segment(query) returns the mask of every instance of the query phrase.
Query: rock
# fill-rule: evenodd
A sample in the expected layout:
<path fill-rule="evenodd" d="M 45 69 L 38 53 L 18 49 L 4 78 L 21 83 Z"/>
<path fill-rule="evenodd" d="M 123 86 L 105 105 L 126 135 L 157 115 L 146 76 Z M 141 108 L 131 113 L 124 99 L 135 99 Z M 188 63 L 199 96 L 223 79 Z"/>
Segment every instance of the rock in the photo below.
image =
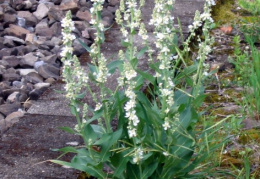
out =
<path fill-rule="evenodd" d="M 57 44 L 58 46 L 62 44 L 62 42 L 61 38 L 56 37 L 52 37 L 51 42 L 52 43 L 56 46 Z"/>
<path fill-rule="evenodd" d="M 56 21 L 61 22 L 61 21 L 64 17 L 65 16 L 63 11 L 61 10 L 59 6 L 52 6 L 49 11 L 48 14 L 48 18 L 51 19 L 55 20 Z"/>
<path fill-rule="evenodd" d="M 59 22 L 55 22 L 50 28 L 52 34 L 51 38 L 53 36 L 60 36 L 62 30 L 61 27 L 61 23 Z"/>
<path fill-rule="evenodd" d="M 26 19 L 25 20 L 25 24 L 26 26 L 35 27 L 38 21 L 36 17 L 31 13 L 28 11 L 18 11 L 17 14 L 18 17 Z"/>
<path fill-rule="evenodd" d="M 44 81 L 47 83 L 53 84 L 56 80 L 53 78 L 48 78 Z"/>
<path fill-rule="evenodd" d="M 36 69 L 41 76 L 46 79 L 49 78 L 53 78 L 58 79 L 59 77 L 59 73 L 60 69 L 49 64 L 44 63 L 44 64 L 41 65 Z"/>
<path fill-rule="evenodd" d="M 47 56 L 41 59 L 46 63 L 51 64 L 57 67 L 59 67 L 57 63 L 56 64 L 57 57 L 58 56 L 54 54 L 54 55 Z"/>
<path fill-rule="evenodd" d="M 35 89 L 41 90 L 44 89 L 44 92 L 49 86 L 50 88 L 50 83 L 38 83 L 34 85 Z"/>
<path fill-rule="evenodd" d="M 5 81 L 14 82 L 12 81 L 17 81 L 21 80 L 21 76 L 15 73 L 6 73 L 2 75 L 2 80 Z"/>
<path fill-rule="evenodd" d="M 34 44 L 37 39 L 36 35 L 33 33 L 30 33 L 26 34 L 25 42 L 28 44 Z"/>
<path fill-rule="evenodd" d="M 36 89 L 32 90 L 29 94 L 30 101 L 31 100 L 38 100 L 43 93 L 45 91 L 37 90 L 39 89 Z M 44 90 L 46 90 L 45 88 Z"/>
<path fill-rule="evenodd" d="M 4 18 L 4 11 L 2 7 L 0 5 L 0 20 L 1 22 Z"/>
<path fill-rule="evenodd" d="M 81 20 L 83 20 L 89 22 L 91 21 L 91 16 L 90 12 L 86 10 L 87 11 L 79 11 L 76 13 L 76 17 L 77 17 Z"/>
<path fill-rule="evenodd" d="M 6 13 L 8 14 L 4 14 L 4 27 L 7 27 L 11 24 L 15 24 L 17 21 L 16 15 L 14 14 L 10 14 Z"/>
<path fill-rule="evenodd" d="M 0 98 L 0 105 L 4 104 L 5 101 L 4 100 L 1 96 Z"/>
<path fill-rule="evenodd" d="M 23 82 L 19 81 L 13 81 L 12 86 L 16 88 L 21 88 L 23 84 Z"/>
<path fill-rule="evenodd" d="M 21 107 L 20 103 L 13 103 L 11 104 L 6 104 L 0 105 L 0 113 L 1 113 L 5 116 L 7 116 L 13 112 L 19 111 L 17 110 Z"/>
<path fill-rule="evenodd" d="M 5 132 L 7 130 L 11 127 L 16 123 L 18 122 L 20 118 L 24 116 L 24 112 L 20 111 L 16 111 L 18 112 L 14 112 L 10 114 L 7 116 L 6 117 L 4 120 L 0 120 L 0 125 L 1 133 Z"/>
<path fill-rule="evenodd" d="M 31 72 L 29 73 L 25 76 L 25 80 L 28 82 L 32 83 L 33 84 L 42 83 L 43 81 L 42 75 L 41 77 L 37 72 Z"/>
<path fill-rule="evenodd" d="M 25 76 L 32 72 L 38 73 L 37 72 L 37 71 L 33 69 L 19 69 L 17 70 L 21 76 Z"/>
<path fill-rule="evenodd" d="M 23 107 L 26 111 L 27 110 L 32 106 L 33 102 L 32 100 L 28 100 L 23 103 Z"/>
<path fill-rule="evenodd" d="M 36 11 L 34 12 L 33 13 L 33 14 L 38 20 L 42 20 L 45 16 L 46 17 L 49 11 L 49 9 L 44 3 L 40 3 L 38 6 Z"/>
<path fill-rule="evenodd" d="M 11 0 L 10 4 L 14 9 L 19 10 L 20 10 L 25 7 L 24 1 L 22 0 Z"/>
<path fill-rule="evenodd" d="M 8 63 L 9 67 L 13 67 L 14 68 L 18 67 L 20 63 L 20 59 L 18 57 L 14 56 L 4 56 L 2 59 L 2 61 L 6 61 Z"/>
<path fill-rule="evenodd" d="M 90 36 L 87 29 L 85 29 L 85 30 L 81 32 L 83 38 L 85 38 L 89 39 L 90 37 Z"/>
<path fill-rule="evenodd" d="M 5 56 L 11 56 L 12 52 L 12 49 L 6 48 L 2 49 L 0 51 L 0 59 L 1 59 Z"/>
<path fill-rule="evenodd" d="M 24 39 L 25 39 L 27 33 L 31 33 L 29 31 L 22 27 L 16 25 L 10 24 L 8 29 L 7 27 L 4 31 L 7 35 L 11 35 L 11 36 L 13 35 L 19 38 Z"/>
<path fill-rule="evenodd" d="M 45 20 L 42 21 L 36 25 L 35 30 L 36 35 L 48 37 L 52 37 L 54 33 L 52 29 L 50 29 L 47 21 Z"/>
<path fill-rule="evenodd" d="M 114 6 L 118 5 L 120 2 L 120 0 L 109 0 L 108 3 L 109 1 L 109 5 Z"/>
<path fill-rule="evenodd" d="M 15 44 L 12 40 L 8 39 L 4 39 L 4 43 L 3 41 L 4 46 L 10 48 L 15 47 Z"/>
<path fill-rule="evenodd" d="M 38 60 L 38 56 L 37 58 L 32 52 L 30 53 L 29 53 L 23 56 L 21 64 L 22 67 L 33 67 L 35 62 Z"/>
<path fill-rule="evenodd" d="M 74 21 L 75 26 L 79 31 L 83 31 L 88 28 L 90 27 L 89 23 L 85 21 Z"/>
<path fill-rule="evenodd" d="M 60 5 L 61 10 L 65 11 L 70 10 L 74 11 L 78 9 L 78 6 L 77 1 L 79 0 L 62 0 L 61 4 Z"/>
<path fill-rule="evenodd" d="M 108 6 L 107 9 L 108 10 L 114 14 L 115 14 L 116 10 L 118 9 L 118 5 L 114 6 Z"/>
<path fill-rule="evenodd" d="M 12 36 L 5 36 L 4 38 L 12 41 L 17 45 L 24 45 L 25 43 L 26 42 L 22 39 Z"/>
<path fill-rule="evenodd" d="M 17 92 L 14 92 L 8 96 L 6 101 L 8 102 L 6 103 L 12 103 L 20 101 L 19 100 L 19 95 L 20 93 L 16 91 Z"/>

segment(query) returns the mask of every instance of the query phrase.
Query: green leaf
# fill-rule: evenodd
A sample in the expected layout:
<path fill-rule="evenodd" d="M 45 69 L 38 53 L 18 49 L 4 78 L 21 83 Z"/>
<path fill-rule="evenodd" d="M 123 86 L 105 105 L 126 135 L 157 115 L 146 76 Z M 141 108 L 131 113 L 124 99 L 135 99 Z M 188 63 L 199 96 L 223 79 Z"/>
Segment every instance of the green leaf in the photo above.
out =
<path fill-rule="evenodd" d="M 110 62 L 107 66 L 107 67 L 109 71 L 109 73 L 113 74 L 115 72 L 116 68 L 120 68 L 118 67 L 120 66 L 124 63 L 123 62 L 122 60 L 117 60 Z"/>
<path fill-rule="evenodd" d="M 132 58 L 130 62 L 133 68 L 137 68 L 136 67 L 138 63 L 138 59 L 137 58 L 133 58 L 133 60 Z"/>
<path fill-rule="evenodd" d="M 66 147 L 58 149 L 50 149 L 53 151 L 57 151 L 67 153 L 78 153 L 78 151 L 73 147 L 70 146 Z"/>
<path fill-rule="evenodd" d="M 83 99 L 85 97 L 86 93 L 86 91 L 82 92 L 81 94 L 77 94 L 76 97 L 78 99 Z"/>
<path fill-rule="evenodd" d="M 75 134 L 75 130 L 69 127 L 58 127 L 58 129 L 62 130 L 71 134 Z"/>
<path fill-rule="evenodd" d="M 153 163 L 146 167 L 145 168 L 145 169 L 142 173 L 142 177 L 140 178 L 144 179 L 147 179 L 153 174 L 156 169 L 158 165 L 158 163 L 159 162 L 155 161 Z"/>
<path fill-rule="evenodd" d="M 103 115 L 103 111 L 102 110 L 98 110 L 97 112 L 96 110 L 92 118 L 88 120 L 87 120 L 86 124 L 89 124 L 94 121 L 98 119 Z"/>
<path fill-rule="evenodd" d="M 134 165 L 129 162 L 127 165 L 127 175 L 126 176 L 130 179 L 140 179 L 140 173 L 139 169 L 137 165 Z"/>
<path fill-rule="evenodd" d="M 101 154 L 100 158 L 101 162 L 102 162 L 106 161 L 109 157 L 112 144 L 113 146 L 116 141 L 117 143 L 117 141 L 120 137 L 122 133 L 123 130 L 121 129 L 118 130 L 109 134 L 107 134 L 109 137 L 110 135 L 110 139 L 106 141 L 106 142 L 101 145 L 101 152 L 100 156 Z M 104 137 L 106 135 L 106 134 L 105 133 Z"/>
<path fill-rule="evenodd" d="M 191 116 L 191 109 L 190 107 L 186 107 L 185 110 L 182 111 L 179 118 L 181 123 L 182 127 L 186 129 L 190 124 L 192 114 Z"/>
<path fill-rule="evenodd" d="M 126 167 L 127 163 L 130 159 L 130 157 L 125 157 L 126 152 L 121 152 L 119 153 L 115 153 L 111 158 L 111 162 L 115 168 L 115 170 L 113 174 L 113 177 L 124 178 L 121 176 L 124 171 L 126 171 Z"/>
<path fill-rule="evenodd" d="M 207 96 L 208 95 L 202 94 L 197 97 L 196 98 L 193 102 L 194 107 L 196 108 L 200 107 Z"/>
<path fill-rule="evenodd" d="M 78 38 L 77 39 L 82 46 L 89 52 L 91 52 L 91 48 L 86 45 L 85 43 Z"/>
<path fill-rule="evenodd" d="M 125 40 L 121 40 L 121 43 L 123 47 L 127 47 L 131 44 L 128 42 L 123 41 Z"/>
<path fill-rule="evenodd" d="M 146 51 L 147 51 L 148 47 L 145 47 L 143 48 L 139 51 L 137 55 L 137 59 L 139 59 L 143 56 Z"/>
<path fill-rule="evenodd" d="M 146 79 L 152 83 L 154 86 L 155 84 L 155 80 L 156 82 L 155 78 L 156 77 L 154 77 L 150 74 L 145 72 L 138 69 L 135 70 L 138 72 L 141 76 L 142 74 L 142 77 Z"/>
<path fill-rule="evenodd" d="M 90 141 L 94 142 L 97 138 L 98 136 L 93 129 L 91 125 L 92 124 L 87 124 L 84 129 L 84 135 L 83 135 L 85 142 L 89 142 Z"/>
<path fill-rule="evenodd" d="M 70 106 L 70 107 L 72 115 L 76 116 L 78 112 L 77 111 L 75 106 L 71 105 Z"/>

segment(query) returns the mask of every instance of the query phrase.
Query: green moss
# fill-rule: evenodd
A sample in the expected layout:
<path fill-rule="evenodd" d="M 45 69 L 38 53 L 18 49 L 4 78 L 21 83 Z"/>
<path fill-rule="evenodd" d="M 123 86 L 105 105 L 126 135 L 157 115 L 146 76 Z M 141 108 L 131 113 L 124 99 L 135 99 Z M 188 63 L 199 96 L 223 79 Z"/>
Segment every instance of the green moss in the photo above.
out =
<path fill-rule="evenodd" d="M 213 6 L 212 15 L 214 21 L 219 23 L 219 25 L 230 23 L 234 23 L 232 22 L 237 21 L 237 16 L 230 10 L 234 9 L 234 0 L 221 0 L 217 2 L 216 6 Z"/>

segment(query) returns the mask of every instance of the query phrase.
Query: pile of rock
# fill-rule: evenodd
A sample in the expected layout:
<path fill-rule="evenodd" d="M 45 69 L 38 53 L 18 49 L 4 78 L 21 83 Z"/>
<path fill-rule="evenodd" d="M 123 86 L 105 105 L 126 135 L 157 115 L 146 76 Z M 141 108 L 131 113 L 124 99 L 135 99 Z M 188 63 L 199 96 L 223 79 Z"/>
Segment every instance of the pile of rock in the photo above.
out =
<path fill-rule="evenodd" d="M 76 28 L 74 32 L 76 36 L 89 46 L 92 42 L 94 37 L 94 31 L 89 24 L 91 17 L 89 10 L 92 5 L 91 0 L 0 0 L 0 132 L 4 125 L 8 128 L 10 122 L 23 114 L 23 111 L 30 107 L 30 100 L 37 100 L 42 93 L 54 82 L 60 78 L 60 74 L 61 60 L 60 53 L 62 45 L 61 28 L 61 21 L 68 10 L 72 11 L 74 21 Z M 110 26 L 114 21 L 114 15 L 120 0 L 111 0 L 105 2 L 102 14 L 103 22 L 106 27 Z M 87 51 L 76 40 L 73 45 L 75 54 L 79 56 Z"/>

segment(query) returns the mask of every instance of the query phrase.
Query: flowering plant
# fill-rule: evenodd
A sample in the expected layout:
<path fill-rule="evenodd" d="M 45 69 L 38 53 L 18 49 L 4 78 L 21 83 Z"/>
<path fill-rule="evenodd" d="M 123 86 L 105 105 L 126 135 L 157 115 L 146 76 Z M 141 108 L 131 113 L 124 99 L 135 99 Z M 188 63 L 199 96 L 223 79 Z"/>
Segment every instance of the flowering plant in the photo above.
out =
<path fill-rule="evenodd" d="M 53 162 L 75 168 L 88 173 L 98 178 L 183 178 L 200 177 L 203 173 L 192 174 L 191 172 L 210 154 L 210 150 L 204 146 L 209 143 L 198 142 L 208 134 L 217 125 L 196 134 L 194 128 L 200 117 L 197 109 L 201 106 L 204 98 L 202 81 L 206 76 L 207 67 L 204 62 L 210 52 L 210 46 L 214 41 L 209 35 L 209 30 L 213 21 L 210 16 L 211 6 L 214 0 L 207 0 L 202 14 L 196 12 L 194 24 L 189 26 L 190 36 L 183 42 L 184 50 L 178 49 L 177 30 L 173 25 L 174 18 L 171 16 L 175 0 L 156 0 L 150 24 L 154 26 L 155 44 L 159 54 L 153 59 L 153 49 L 149 47 L 147 31 L 141 20 L 141 10 L 145 2 L 141 0 L 138 4 L 136 0 L 121 0 L 119 8 L 116 12 L 116 22 L 120 25 L 123 38 L 124 51 L 120 50 L 118 56 L 118 60 L 109 63 L 99 48 L 104 41 L 104 27 L 101 22 L 101 13 L 103 0 L 92 0 L 94 6 L 91 8 L 92 18 L 91 22 L 96 29 L 96 39 L 90 48 L 84 45 L 94 60 L 94 64 L 89 64 L 89 76 L 80 65 L 76 57 L 72 55 L 72 41 L 75 37 L 71 33 L 73 29 L 70 11 L 62 22 L 64 46 L 62 53 L 64 66 L 63 74 L 66 85 L 66 95 L 70 100 L 71 111 L 76 117 L 78 122 L 75 129 L 65 128 L 64 130 L 80 135 L 84 140 L 85 145 L 81 148 L 66 147 L 58 150 L 65 153 L 70 152 L 77 153 L 71 162 L 52 160 Z M 204 40 L 198 38 L 199 47 L 196 60 L 189 66 L 183 56 L 188 53 L 190 41 L 195 35 L 195 30 L 202 27 Z M 118 86 L 114 92 L 106 87 L 107 80 L 117 68 L 120 73 L 118 80 Z M 149 73 L 138 69 L 138 59 L 147 52 L 149 59 L 149 65 L 153 72 Z M 137 34 L 142 38 L 144 47 L 140 50 L 134 46 L 134 38 Z M 95 105 L 84 103 L 83 109 L 81 100 L 86 94 L 91 95 Z M 99 87 L 99 96 L 93 93 L 90 83 L 93 83 Z M 144 81 L 150 82 L 147 88 L 149 94 L 142 92 Z M 111 125 L 113 120 L 117 121 L 116 125 Z M 82 90 L 86 90 L 85 94 Z"/>

